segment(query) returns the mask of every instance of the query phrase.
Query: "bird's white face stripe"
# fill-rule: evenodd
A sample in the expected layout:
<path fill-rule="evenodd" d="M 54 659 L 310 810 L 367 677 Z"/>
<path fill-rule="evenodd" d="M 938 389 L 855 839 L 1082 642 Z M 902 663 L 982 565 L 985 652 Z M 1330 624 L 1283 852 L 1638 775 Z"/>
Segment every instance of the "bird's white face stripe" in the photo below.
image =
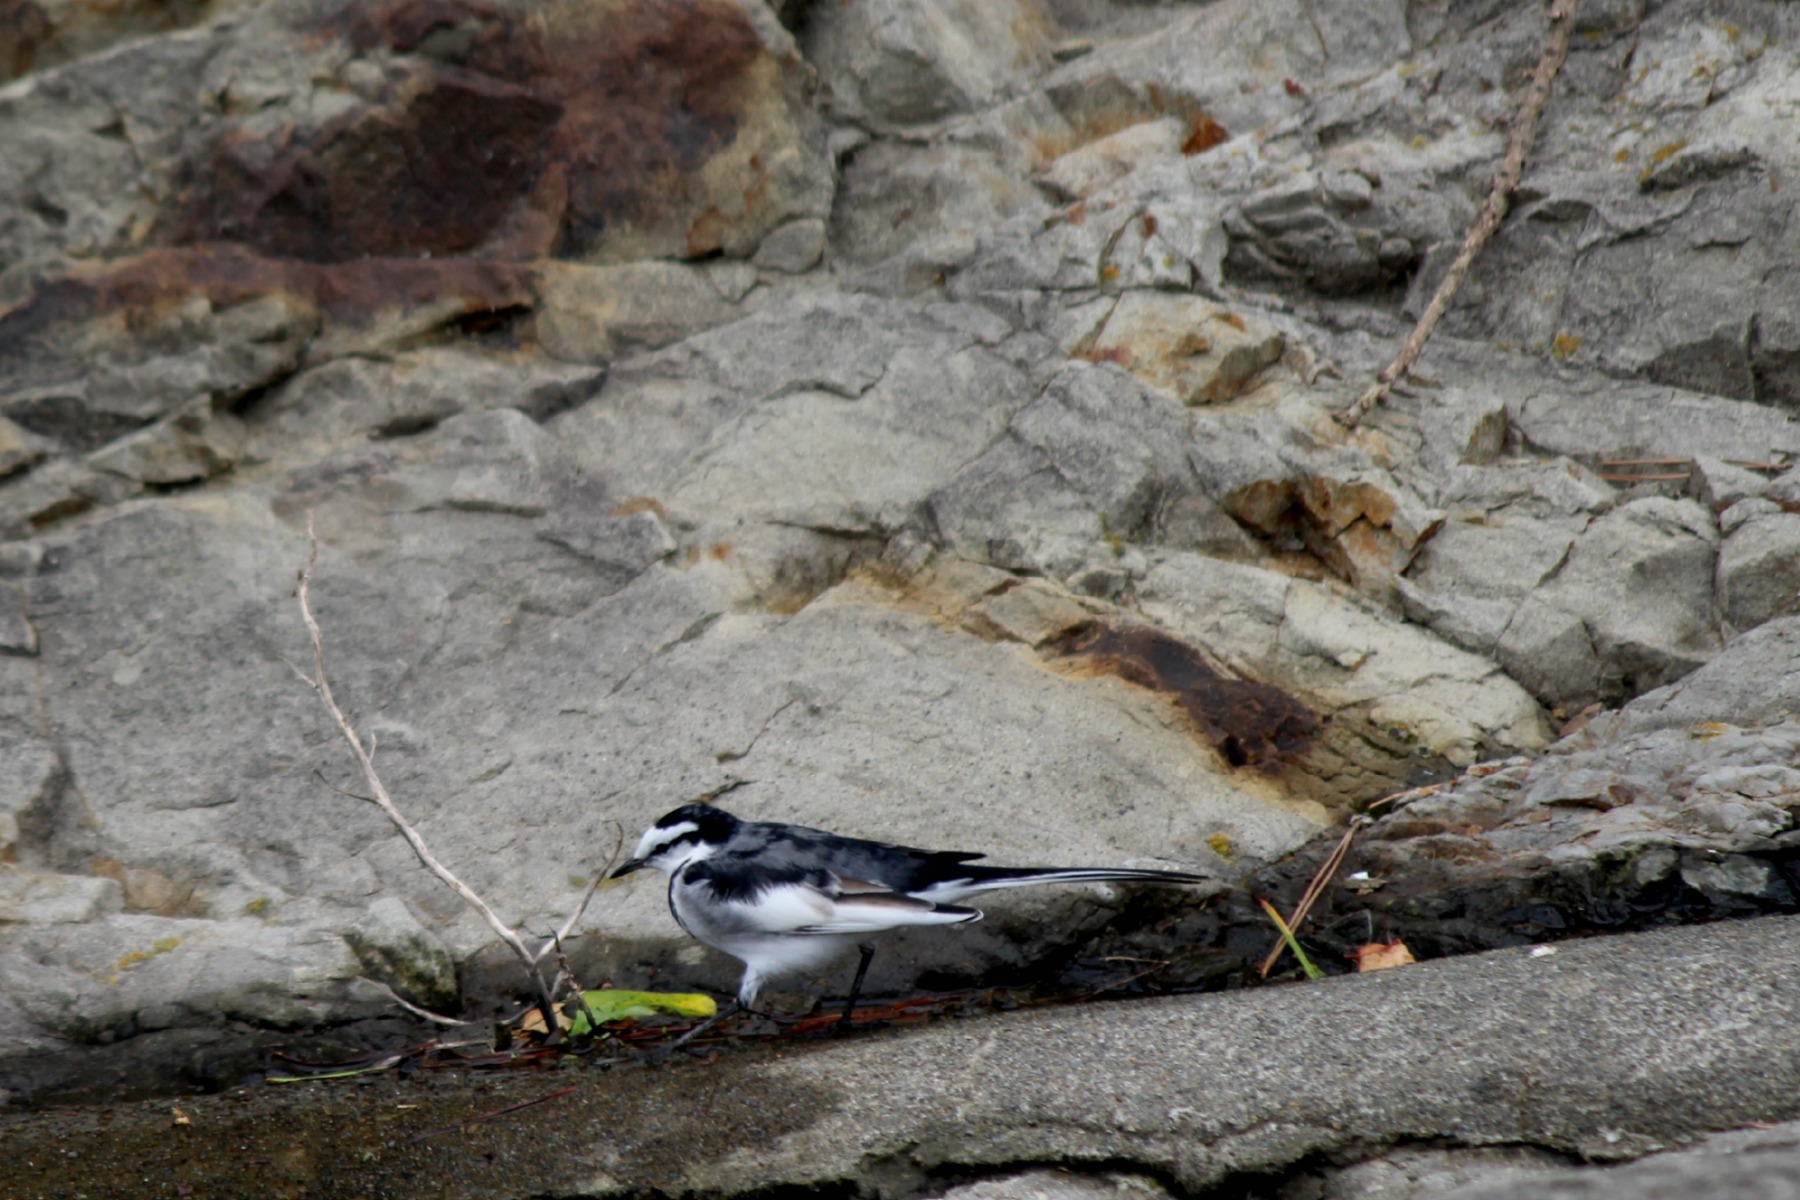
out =
<path fill-rule="evenodd" d="M 646 830 L 639 842 L 633 857 L 641 861 L 647 866 L 670 873 L 690 861 L 706 857 L 718 848 L 706 844 L 693 836 L 698 834 L 700 827 L 692 821 L 683 821 L 667 827 L 653 826 Z"/>
<path fill-rule="evenodd" d="M 692 822 L 684 821 L 666 828 L 655 826 L 646 829 L 637 846 L 634 857 L 647 859 L 657 847 L 670 844 L 685 834 L 698 832 L 698 826 Z"/>

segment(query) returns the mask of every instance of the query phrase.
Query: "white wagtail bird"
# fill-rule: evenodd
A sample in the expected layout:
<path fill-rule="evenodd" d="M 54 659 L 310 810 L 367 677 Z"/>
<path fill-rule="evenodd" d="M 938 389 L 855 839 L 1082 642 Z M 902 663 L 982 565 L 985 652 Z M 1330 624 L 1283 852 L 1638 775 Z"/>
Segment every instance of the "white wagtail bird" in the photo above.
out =
<path fill-rule="evenodd" d="M 748 1011 L 768 979 L 814 970 L 855 944 L 863 954 L 843 1014 L 847 1021 L 875 950 L 864 939 L 873 934 L 909 926 L 964 924 L 981 918 L 981 910 L 952 903 L 991 890 L 1047 883 L 1128 882 L 1193 885 L 1211 882 L 1203 876 L 1164 871 L 1114 868 L 1011 868 L 971 864 L 983 854 L 925 850 L 849 837 L 795 825 L 742 821 L 720 808 L 697 803 L 675 809 L 646 829 L 632 857 L 611 874 L 616 879 L 648 866 L 669 874 L 668 901 L 673 917 L 691 937 L 741 960 L 746 966 L 736 999 Z"/>

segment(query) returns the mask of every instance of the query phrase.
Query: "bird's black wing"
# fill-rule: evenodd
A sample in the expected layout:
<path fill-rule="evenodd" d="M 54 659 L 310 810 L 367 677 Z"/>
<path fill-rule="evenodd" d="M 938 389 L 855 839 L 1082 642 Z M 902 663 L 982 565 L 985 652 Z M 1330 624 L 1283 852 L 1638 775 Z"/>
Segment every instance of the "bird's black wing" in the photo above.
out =
<path fill-rule="evenodd" d="M 806 869 L 823 868 L 839 876 L 868 880 L 900 893 L 914 892 L 945 878 L 967 873 L 958 865 L 985 857 L 982 853 L 931 850 L 838 835 L 806 826 L 767 825 L 739 827 L 741 854 L 768 868 Z"/>
<path fill-rule="evenodd" d="M 802 885 L 823 889 L 831 885 L 831 878 L 828 872 L 818 867 L 792 861 L 776 861 L 767 856 L 727 853 L 689 863 L 678 872 L 683 884 L 705 886 L 716 900 L 744 903 L 752 902 L 772 888 Z"/>

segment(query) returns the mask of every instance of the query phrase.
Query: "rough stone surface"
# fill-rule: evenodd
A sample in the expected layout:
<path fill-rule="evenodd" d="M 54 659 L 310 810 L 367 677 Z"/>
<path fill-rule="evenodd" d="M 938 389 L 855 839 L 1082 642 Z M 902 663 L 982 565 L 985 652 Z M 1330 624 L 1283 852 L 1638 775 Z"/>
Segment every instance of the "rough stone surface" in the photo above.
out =
<path fill-rule="evenodd" d="M 1421 548 L 1397 586 L 1407 612 L 1472 651 L 1491 654 L 1541 700 L 1573 710 L 1596 700 L 1616 701 L 1686 673 L 1716 653 L 1722 642 L 1715 596 L 1719 532 L 1712 515 L 1690 501 L 1651 496 L 1617 505 L 1610 489 L 1571 463 L 1459 469 L 1434 497 L 1449 518 Z"/>
<path fill-rule="evenodd" d="M 120 885 L 115 880 L 94 876 L 57 875 L 11 868 L 0 874 L 0 923 L 49 925 L 91 922 L 119 910 L 123 904 Z"/>
<path fill-rule="evenodd" d="M 1547 126 L 1549 143 L 1532 175 L 1534 199 L 1475 278 L 1476 291 L 1462 306 L 1461 328 L 1518 344 L 1559 345 L 1564 359 L 1699 391 L 1788 407 L 1793 403 L 1792 338 L 1771 300 L 1791 272 L 1790 255 L 1778 232 L 1789 202 L 1768 188 L 1768 178 L 1792 166 L 1795 150 L 1775 137 L 1764 106 L 1790 84 L 1794 65 L 1785 46 L 1791 13 L 1761 5 L 1730 22 L 1693 4 L 1646 5 L 1640 18 L 1624 16 L 1601 36 L 1627 38 L 1653 68 L 1642 73 L 1595 62 L 1584 73 L 1593 87 L 1569 89 Z"/>
<path fill-rule="evenodd" d="M 773 230 L 761 242 L 751 260 L 757 266 L 792 274 L 805 272 L 817 264 L 824 252 L 826 241 L 826 223 L 818 217 L 803 217 Z"/>
<path fill-rule="evenodd" d="M 0 478 L 39 463 L 51 450 L 52 444 L 5 418 L 0 418 Z"/>
<path fill-rule="evenodd" d="M 1016 1175 L 984 1179 L 950 1188 L 942 1194 L 948 1200 L 1156 1200 L 1169 1194 L 1166 1189 L 1147 1177 L 1115 1174 L 1083 1175 L 1058 1170 L 1035 1170 Z"/>
<path fill-rule="evenodd" d="M 1701 1140 L 1693 1146 L 1648 1156 L 1640 1161 L 1605 1172 L 1565 1170 L 1513 1180 L 1485 1180 L 1449 1193 L 1456 1200 L 1515 1200 L 1546 1195 L 1581 1200 L 1610 1200 L 1615 1197 L 1674 1196 L 1699 1193 L 1727 1200 L 1771 1200 L 1791 1193 L 1794 1177 L 1800 1174 L 1800 1124 L 1785 1122 L 1762 1128 L 1716 1134 Z"/>
<path fill-rule="evenodd" d="M 1717 565 L 1717 586 L 1722 618 L 1737 630 L 1748 629 L 1770 619 L 1800 612 L 1800 516 L 1778 511 L 1763 517 L 1747 519 L 1737 526 L 1721 545 Z"/>
<path fill-rule="evenodd" d="M 1406 798 L 1373 824 L 1360 866 L 1405 894 L 1369 902 L 1380 910 L 1430 914 L 1443 896 L 1489 890 L 1517 896 L 1521 925 L 1555 929 L 1570 921 L 1599 927 L 1627 923 L 1633 913 L 1687 907 L 1724 913 L 1780 910 L 1796 900 L 1783 866 L 1792 851 L 1796 821 L 1793 800 L 1800 778 L 1789 766 L 1800 729 L 1794 722 L 1795 618 L 1775 619 L 1739 637 L 1724 653 L 1681 681 L 1647 693 L 1616 712 L 1597 714 L 1533 761 L 1521 758 L 1485 766 L 1431 794 Z M 1409 928 L 1407 937 L 1437 938 L 1428 919 Z M 1580 904 L 1582 894 L 1607 898 L 1595 907 Z M 1428 898 L 1422 911 L 1407 908 L 1419 894 Z M 1443 924 L 1443 937 L 1459 936 Z"/>
<path fill-rule="evenodd" d="M 823 8 L 811 13 L 801 45 L 808 60 L 818 68 L 842 116 L 888 125 L 927 121 L 976 108 L 1038 72 L 1048 61 L 1049 21 L 1035 0 L 870 0 L 866 3 Z"/>
<path fill-rule="evenodd" d="M 1749 728 L 1781 722 L 1794 714 L 1800 694 L 1800 620 L 1791 617 L 1774 619 L 1734 639 L 1726 650 L 1697 671 L 1677 682 L 1646 694 L 1605 719 L 1620 730 L 1632 733 L 1701 726 L 1714 722 Z"/>
<path fill-rule="evenodd" d="M 1483 758 L 1543 748 L 1548 734 L 1536 703 L 1489 660 L 1455 649 L 1424 632 L 1318 585 L 1264 569 L 1174 555 L 1151 571 L 1139 590 L 1146 613 L 1205 647 L 1235 668 L 1296 690 L 1333 720 L 1328 742 L 1342 762 L 1320 769 L 1345 795 L 1370 785 L 1365 772 L 1385 772 L 1398 788 L 1432 759 L 1463 766 Z M 1390 758 L 1396 747 L 1405 747 L 1414 761 Z"/>
<path fill-rule="evenodd" d="M 632 347 L 658 347 L 678 340 L 690 333 L 723 322 L 734 313 L 731 306 L 701 269 L 673 263 L 647 262 L 602 266 L 549 263 L 537 275 L 536 286 L 535 334 L 549 355 L 567 362 L 605 362 Z"/>
<path fill-rule="evenodd" d="M 1276 1200 L 1432 1200 L 1459 1194 L 1469 1185 L 1518 1180 L 1527 1184 L 1569 1167 L 1568 1156 L 1532 1146 L 1457 1147 L 1398 1146 L 1345 1167 L 1321 1167 L 1297 1173 L 1263 1194 Z"/>
<path fill-rule="evenodd" d="M 122 477 L 136 484 L 165 486 L 199 482 L 230 469 L 241 458 L 244 435 L 243 425 L 233 414 L 217 412 L 210 397 L 200 396 L 175 410 L 157 424 L 113 442 L 89 457 L 89 464 L 98 471 Z"/>
<path fill-rule="evenodd" d="M 1127 564 L 1130 552 L 1116 553 L 1108 535 L 1134 542 L 1142 539 L 1165 500 L 1193 486 L 1191 470 L 1179 454 L 1187 423 L 1178 401 L 1143 388 L 1117 368 L 1072 364 L 1059 370 L 1043 393 L 1018 411 L 1001 437 L 993 438 L 984 453 L 948 480 L 929 500 L 933 529 L 951 550 L 1005 569 L 1037 571 L 1068 579 L 1095 565 Z"/>
<path fill-rule="evenodd" d="M 1492 654 L 1530 593 L 1559 570 L 1571 547 L 1595 517 L 1612 506 L 1611 490 L 1570 462 L 1457 470 L 1436 498 L 1448 515 L 1446 521 L 1424 545 L 1397 586 L 1407 614 L 1473 651 Z"/>
<path fill-rule="evenodd" d="M 349 999 L 359 968 L 342 939 L 320 932 L 243 917 L 233 921 L 183 920 L 118 912 L 77 926 L 47 925 L 30 929 L 0 953 L 0 979 L 18 1013 L 48 1032 L 80 1041 L 109 1040 L 171 1027 L 202 1025 L 219 1018 L 292 1028 L 368 1010 L 380 999 L 364 993 L 360 1003 Z M 26 1047 L 12 1029 L 6 1039 L 13 1054 Z"/>
<path fill-rule="evenodd" d="M 431 10 L 400 3 L 360 12 L 320 3 L 257 6 L 180 34 L 130 43 L 16 85 L 0 141 L 0 195 L 24 215 L 0 236 L 0 261 L 119 252 L 149 236 L 179 245 L 229 238 L 271 256 L 321 261 L 483 252 L 520 259 L 550 252 L 609 260 L 717 252 L 745 256 L 773 229 L 798 216 L 824 217 L 831 187 L 819 125 L 803 98 L 802 67 L 792 41 L 760 4 L 705 0 L 701 3 L 560 5 L 537 18 L 457 3 Z M 686 123 L 664 121 L 678 102 Z M 633 74 L 646 59 L 660 69 Z"/>
<path fill-rule="evenodd" d="M 1047 212 L 1048 206 L 1030 177 L 1030 162 L 1010 155 L 999 161 L 984 149 L 955 142 L 923 145 L 883 140 L 848 146 L 840 165 L 839 194 L 844 201 L 833 207 L 829 228 L 831 254 L 839 262 L 869 267 L 899 258 L 888 288 L 908 294 L 937 287 L 972 252 L 979 235 L 1020 212 Z"/>
<path fill-rule="evenodd" d="M 226 9 L 243 6 L 243 0 L 188 0 L 173 4 L 152 0 L 127 0 L 122 4 L 107 0 L 25 0 L 8 8 L 6 26 L 0 29 L 0 79 L 8 79 L 97 53 L 119 42 L 188 27 Z"/>
<path fill-rule="evenodd" d="M 1719 459 L 1697 456 L 1693 462 L 1688 492 L 1696 499 L 1712 508 L 1715 513 L 1720 513 L 1743 500 L 1762 495 L 1770 489 L 1770 479 L 1756 471 Z"/>
<path fill-rule="evenodd" d="M 1205 870 L 1225 890 L 1397 788 L 1443 783 L 1380 819 L 1365 843 L 1387 881 L 1358 902 L 1458 947 L 1462 885 L 1520 898 L 1522 919 L 1666 899 L 1671 917 L 1792 909 L 1794 735 L 1800 360 L 1792 215 L 1800 16 L 1774 0 L 1589 3 L 1513 210 L 1411 377 L 1354 432 L 1331 417 L 1388 359 L 1452 259 L 1503 152 L 1504 128 L 1543 38 L 1536 6 L 1239 0 L 1184 6 L 1091 0 L 573 1 L 533 9 L 450 0 L 143 5 L 1 0 L 0 247 L 0 884 L 0 1059 L 158 1063 L 393 1009 L 362 974 L 447 1008 L 519 987 L 483 926 L 425 874 L 371 808 L 318 782 L 357 787 L 334 731 L 289 664 L 311 662 L 291 593 L 310 521 L 322 540 L 315 586 L 333 684 L 424 836 L 511 921 L 552 928 L 624 831 L 720 788 L 736 811 L 1040 862 L 1145 861 Z M 1124 1113 L 1129 1148 L 1084 1115 L 940 1163 L 1095 1161 L 1177 1185 L 1348 1158 L 1459 1129 L 1398 1058 L 1394 1072 L 1288 1119 L 1254 1103 L 1216 1127 Z M 1012 978 L 1161 903 L 1180 930 L 1233 907 L 1078 888 L 1009 896 L 956 936 L 902 940 L 876 960 L 878 990 Z M 571 951 L 584 976 L 729 988 L 735 968 L 681 938 L 653 882 L 605 893 Z M 1715 1057 L 1688 1059 L 1657 1138 L 1754 1118 L 1707 1090 L 1730 1075 Z M 1552 1093 L 1498 1058 L 1463 1090 L 1510 1114 Z M 1559 1153 L 1601 1144 L 1532 1127 L 1530 1146 Z M 842 987 L 836 971 L 789 985 L 811 996 Z M 849 1174 L 755 1178 L 837 1188 Z"/>
<path fill-rule="evenodd" d="M 9 862 L 18 862 L 22 858 L 20 844 L 24 830 L 48 803 L 52 803 L 58 789 L 66 782 L 61 761 L 53 746 L 20 723 L 8 722 L 0 725 L 0 749 L 9 767 L 0 777 L 0 854 Z M 34 629 L 33 641 L 12 648 L 14 653 L 33 653 L 36 648 Z"/>
<path fill-rule="evenodd" d="M 1709 515 L 1690 502 L 1651 497 L 1628 503 L 1598 518 L 1572 546 L 1555 571 L 1530 593 L 1495 647 L 1498 658 L 1526 686 L 1549 701 L 1579 706 L 1597 699 L 1614 700 L 1685 675 L 1716 653 L 1722 644 L 1713 598 L 1713 571 L 1718 545 L 1717 529 Z"/>
<path fill-rule="evenodd" d="M 243 1147 L 283 1165 L 283 1176 L 322 1196 L 405 1186 L 427 1170 L 443 1176 L 448 1195 L 622 1195 L 641 1190 L 735 1195 L 770 1187 L 853 1187 L 884 1197 L 941 1189 L 946 1174 L 998 1189 L 1026 1163 L 1058 1162 L 1117 1175 L 1150 1175 L 1189 1195 L 1250 1180 L 1274 1193 L 1286 1182 L 1315 1184 L 1320 1165 L 1413 1146 L 1535 1148 L 1571 1162 L 1615 1163 L 1732 1126 L 1795 1120 L 1797 1075 L 1788 1047 L 1800 977 L 1785 950 L 1797 932 L 1791 917 L 1514 950 L 1286 988 L 981 1017 L 770 1055 L 747 1054 L 645 1074 L 571 1071 L 549 1087 L 540 1075 L 425 1091 L 376 1079 L 354 1088 L 308 1085 L 182 1100 L 192 1124 L 171 1139 L 169 1102 L 77 1112 L 0 1127 L 0 1145 L 25 1187 L 72 1186 L 92 1196 L 128 1196 L 141 1177 L 121 1178 L 113 1152 L 209 1191 L 241 1179 Z M 556 1123 L 486 1122 L 469 1139 L 413 1137 L 569 1086 Z M 1717 1150 L 1785 1147 L 1790 1128 L 1739 1133 Z M 1100 1177 L 1072 1191 L 1150 1194 Z M 80 1157 L 44 1154 L 50 1132 Z M 1674 1155 L 1629 1168 L 1648 1180 Z M 1343 1030 L 1355 1026 L 1366 1034 L 1346 1050 Z"/>
<path fill-rule="evenodd" d="M 1084 352 L 1092 360 L 1116 362 L 1153 385 L 1173 393 L 1189 404 L 1206 404 L 1229 399 L 1249 389 L 1258 373 L 1278 360 L 1285 344 L 1280 333 L 1259 321 L 1251 322 L 1223 307 L 1199 299 L 1152 292 L 1130 292 L 1114 307 Z"/>
<path fill-rule="evenodd" d="M 1089 141 L 1058 157 L 1038 174 L 1037 179 L 1068 201 L 1086 201 L 1151 162 L 1178 160 L 1182 144 L 1190 132 L 1179 118 L 1166 117 L 1133 124 L 1115 133 Z"/>
<path fill-rule="evenodd" d="M 1387 878 L 1404 871 L 1413 880 L 1426 874 L 1464 879 L 1528 878 L 1534 863 L 1568 877 L 1639 862 L 1637 884 L 1656 884 L 1679 867 L 1696 888 L 1780 901 L 1788 886 L 1766 868 L 1734 857 L 1786 847 L 1793 820 L 1790 796 L 1800 776 L 1778 760 L 1797 739 L 1792 721 L 1752 731 L 1721 722 L 1688 730 L 1665 729 L 1624 738 L 1578 733 L 1535 762 L 1515 760 L 1471 777 L 1438 794 L 1412 800 L 1373 827 L 1373 870 Z M 1736 875 L 1720 866 L 1732 861 Z"/>

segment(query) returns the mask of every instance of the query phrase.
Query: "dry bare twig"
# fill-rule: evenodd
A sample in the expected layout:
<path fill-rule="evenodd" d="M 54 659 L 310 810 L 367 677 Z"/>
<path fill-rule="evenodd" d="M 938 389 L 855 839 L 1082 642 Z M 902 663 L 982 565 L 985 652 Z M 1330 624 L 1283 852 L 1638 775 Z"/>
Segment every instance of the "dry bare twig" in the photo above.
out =
<path fill-rule="evenodd" d="M 1359 814 L 1351 818 L 1342 837 L 1332 852 L 1318 869 L 1298 904 L 1286 920 L 1289 930 L 1297 930 L 1317 900 L 1343 863 L 1357 832 L 1371 823 L 1370 818 Z M 1285 941 L 1279 940 L 1260 965 L 1260 977 L 1266 978 L 1285 947 Z"/>
<path fill-rule="evenodd" d="M 314 673 L 310 677 L 296 667 L 295 672 L 319 696 L 356 759 L 371 794 L 366 797 L 331 785 L 339 793 L 377 806 L 410 845 L 421 864 L 473 908 L 519 959 L 533 984 L 548 1029 L 556 1028 L 554 992 L 543 976 L 540 963 L 572 931 L 618 856 L 624 836 L 620 829 L 608 864 L 592 880 L 573 913 L 534 955 L 517 931 L 501 920 L 481 897 L 437 859 L 418 832 L 399 811 L 374 768 L 371 743 L 367 746 L 334 698 L 325 669 L 323 636 L 310 602 L 311 585 L 318 554 L 318 541 L 310 514 L 307 527 L 308 559 L 298 578 L 296 593 L 313 648 Z M 423 1011 L 402 1000 L 403 1006 L 418 1013 Z"/>
<path fill-rule="evenodd" d="M 1553 82 L 1566 57 L 1579 0 L 1550 0 L 1544 49 L 1532 79 L 1520 101 L 1513 123 L 1507 155 L 1458 255 L 1392 362 L 1352 404 L 1336 415 L 1344 426 L 1354 428 L 1373 407 L 1380 403 L 1419 358 L 1426 343 L 1466 277 L 1477 254 L 1500 228 L 1520 179 L 1550 95 Z"/>
<path fill-rule="evenodd" d="M 419 1018 L 433 1023 L 456 1027 L 468 1026 L 483 1023 L 475 1021 L 468 1021 L 435 1013 L 414 1004 L 398 994 L 391 986 L 384 982 L 367 976 L 360 976 L 358 981 L 367 983 L 384 991 L 397 1004 Z"/>

